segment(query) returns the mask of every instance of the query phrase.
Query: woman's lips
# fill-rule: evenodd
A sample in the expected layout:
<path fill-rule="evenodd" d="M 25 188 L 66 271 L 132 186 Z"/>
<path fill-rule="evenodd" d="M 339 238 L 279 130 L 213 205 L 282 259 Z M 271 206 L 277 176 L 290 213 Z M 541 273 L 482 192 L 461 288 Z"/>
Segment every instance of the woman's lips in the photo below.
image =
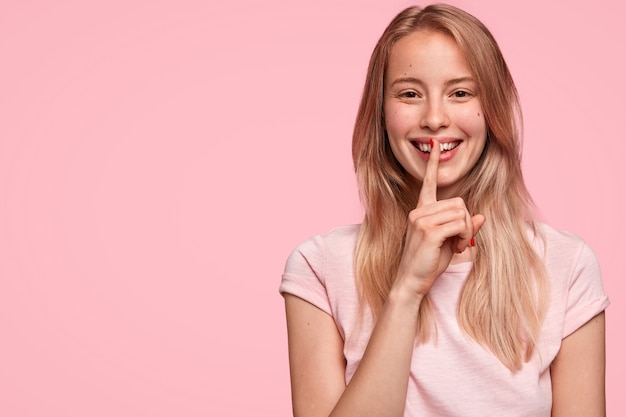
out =
<path fill-rule="evenodd" d="M 440 141 L 439 144 L 441 152 L 440 157 L 440 162 L 444 162 L 449 160 L 455 155 L 459 148 L 462 142 L 461 140 L 452 140 L 448 141 Z M 421 141 L 412 141 L 413 145 L 418 152 L 418 154 L 424 161 L 428 161 L 431 148 L 430 143 L 426 143 Z"/>

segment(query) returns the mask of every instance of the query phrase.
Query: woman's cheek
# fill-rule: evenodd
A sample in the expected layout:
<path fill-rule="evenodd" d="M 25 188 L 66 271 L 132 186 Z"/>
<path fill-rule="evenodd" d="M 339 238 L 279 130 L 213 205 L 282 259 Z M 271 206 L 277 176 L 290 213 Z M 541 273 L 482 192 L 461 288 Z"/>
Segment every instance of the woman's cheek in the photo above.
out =
<path fill-rule="evenodd" d="M 486 126 L 483 114 L 481 108 L 478 106 L 474 106 L 476 107 L 464 109 L 463 111 L 457 112 L 455 119 L 459 127 L 464 130 L 468 133 L 479 133 L 485 130 Z"/>

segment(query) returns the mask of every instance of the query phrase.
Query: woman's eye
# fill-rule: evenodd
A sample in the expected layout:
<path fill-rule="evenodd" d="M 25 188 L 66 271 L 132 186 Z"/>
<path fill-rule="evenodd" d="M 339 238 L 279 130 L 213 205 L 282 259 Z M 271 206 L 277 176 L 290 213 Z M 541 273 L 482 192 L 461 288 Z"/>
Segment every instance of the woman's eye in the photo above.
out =
<path fill-rule="evenodd" d="M 400 96 L 404 98 L 417 98 L 418 96 L 416 92 L 412 91 L 401 92 Z"/>
<path fill-rule="evenodd" d="M 453 94 L 454 97 L 457 98 L 465 98 L 470 96 L 470 93 L 466 91 L 462 91 L 463 90 L 459 91 L 455 91 Z"/>

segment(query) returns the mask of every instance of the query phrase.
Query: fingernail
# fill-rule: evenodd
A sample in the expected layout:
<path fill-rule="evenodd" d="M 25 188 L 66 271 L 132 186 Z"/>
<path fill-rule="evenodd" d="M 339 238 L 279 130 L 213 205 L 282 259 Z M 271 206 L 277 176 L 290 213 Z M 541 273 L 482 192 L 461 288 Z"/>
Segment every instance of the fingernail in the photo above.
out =
<path fill-rule="evenodd" d="M 434 147 L 434 140 L 431 138 L 430 137 L 430 142 L 431 148 Z"/>
<path fill-rule="evenodd" d="M 473 236 L 470 240 L 470 247 L 474 247 L 475 245 L 475 240 Z"/>

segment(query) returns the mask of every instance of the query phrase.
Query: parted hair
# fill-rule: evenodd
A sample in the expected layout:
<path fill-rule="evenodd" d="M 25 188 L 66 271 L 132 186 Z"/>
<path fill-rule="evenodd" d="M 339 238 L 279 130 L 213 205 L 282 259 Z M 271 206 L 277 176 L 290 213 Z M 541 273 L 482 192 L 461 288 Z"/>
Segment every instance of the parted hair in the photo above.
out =
<path fill-rule="evenodd" d="M 542 323 L 549 290 L 544 263 L 531 240 L 542 237 L 532 218 L 532 201 L 523 180 L 521 165 L 522 117 L 517 90 L 499 47 L 489 30 L 475 17 L 451 5 L 435 4 L 424 8 L 410 7 L 398 14 L 385 30 L 372 53 L 353 134 L 352 153 L 361 199 L 365 213 L 355 249 L 355 275 L 363 306 L 368 305 L 374 317 L 378 315 L 386 301 L 398 270 L 404 244 L 408 214 L 416 206 L 418 193 L 412 180 L 393 155 L 387 137 L 383 113 L 384 77 L 391 49 L 400 38 L 419 30 L 441 32 L 452 37 L 463 52 L 476 85 L 487 127 L 487 138 L 484 150 L 476 164 L 461 182 L 459 196 L 463 198 L 470 214 L 484 214 L 487 220 L 476 237 L 476 255 L 471 272 L 462 290 L 458 305 L 458 323 L 467 335 L 489 350 L 512 371 L 519 370 L 533 353 Z M 420 306 L 417 343 L 424 343 L 436 335 L 429 299 L 427 295 Z"/>

